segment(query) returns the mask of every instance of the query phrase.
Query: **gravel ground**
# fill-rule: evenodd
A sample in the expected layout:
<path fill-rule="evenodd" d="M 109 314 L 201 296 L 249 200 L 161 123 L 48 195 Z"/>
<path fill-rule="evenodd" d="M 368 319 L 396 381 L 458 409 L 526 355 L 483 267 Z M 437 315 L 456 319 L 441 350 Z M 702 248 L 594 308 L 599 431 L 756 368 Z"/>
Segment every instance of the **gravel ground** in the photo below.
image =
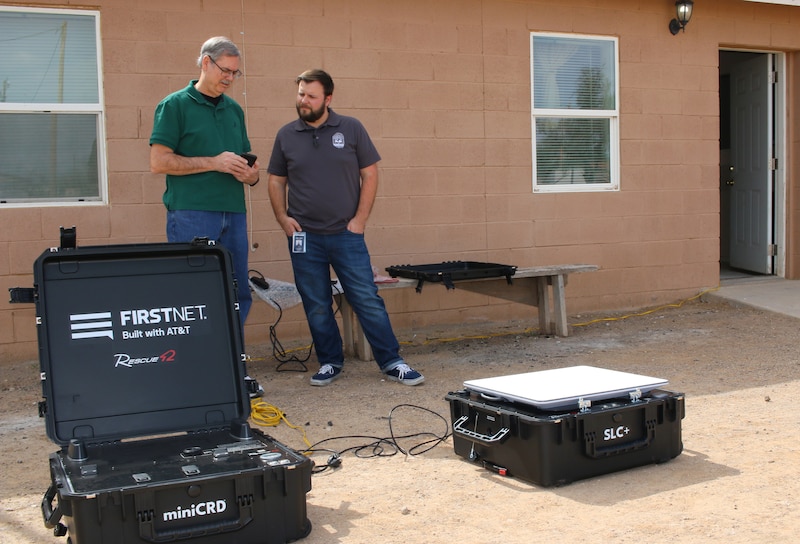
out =
<path fill-rule="evenodd" d="M 420 433 L 440 436 L 447 433 L 450 416 L 445 394 L 459 389 L 466 379 L 580 365 L 589 365 L 667 378 L 669 389 L 686 394 L 686 416 L 682 423 L 684 452 L 671 461 L 595 477 L 560 487 L 545 488 L 490 472 L 455 455 L 451 438 L 418 455 L 403 454 L 427 438 L 397 440 L 403 451 L 384 450 L 380 456 L 343 453 L 341 467 L 314 475 L 306 506 L 313 529 L 304 544 L 467 542 L 471 543 L 590 542 L 790 542 L 800 524 L 800 480 L 792 474 L 800 464 L 800 415 L 793 400 L 800 398 L 800 371 L 797 348 L 800 337 L 797 319 L 711 300 L 701 299 L 636 315 L 571 316 L 572 334 L 566 338 L 543 337 L 527 331 L 525 323 L 487 324 L 478 328 L 429 330 L 410 339 L 400 335 L 405 359 L 427 377 L 424 385 L 408 387 L 383 380 L 374 363 L 348 360 L 342 378 L 325 388 L 313 388 L 307 383 L 311 373 L 277 372 L 270 345 L 252 346 L 250 371 L 266 389 L 265 401 L 281 409 L 294 428 L 284 423 L 262 429 L 293 449 L 305 449 L 305 440 L 339 450 L 370 444 L 371 438 Z M 0 497 L 0 542 L 17 544 L 63 542 L 43 526 L 39 502 L 49 482 L 47 455 L 57 448 L 45 437 L 44 421 L 37 417 L 38 361 L 2 365 L 0 453 L 5 460 Z M 320 466 L 328 454 L 313 457 Z"/>

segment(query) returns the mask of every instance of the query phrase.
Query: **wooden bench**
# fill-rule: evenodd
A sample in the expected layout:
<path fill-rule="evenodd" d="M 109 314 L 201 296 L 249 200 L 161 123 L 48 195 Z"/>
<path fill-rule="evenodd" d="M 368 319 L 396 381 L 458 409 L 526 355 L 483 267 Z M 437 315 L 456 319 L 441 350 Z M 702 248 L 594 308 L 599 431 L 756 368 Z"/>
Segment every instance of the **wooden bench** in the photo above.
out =
<path fill-rule="evenodd" d="M 572 264 L 534 267 L 517 269 L 510 286 L 505 277 L 501 277 L 459 281 L 455 283 L 455 288 L 537 307 L 539 319 L 539 329 L 542 334 L 553 334 L 565 337 L 569 335 L 565 297 L 565 288 L 569 274 L 589 272 L 598 270 L 599 266 L 586 264 Z M 345 353 L 356 356 L 363 360 L 372 360 L 372 351 L 350 305 L 344 296 L 336 295 L 342 314 L 342 331 Z M 395 283 L 378 283 L 379 290 L 392 289 L 417 288 L 418 281 L 413 279 L 399 278 Z M 425 285 L 428 289 L 441 287 L 426 281 Z"/>

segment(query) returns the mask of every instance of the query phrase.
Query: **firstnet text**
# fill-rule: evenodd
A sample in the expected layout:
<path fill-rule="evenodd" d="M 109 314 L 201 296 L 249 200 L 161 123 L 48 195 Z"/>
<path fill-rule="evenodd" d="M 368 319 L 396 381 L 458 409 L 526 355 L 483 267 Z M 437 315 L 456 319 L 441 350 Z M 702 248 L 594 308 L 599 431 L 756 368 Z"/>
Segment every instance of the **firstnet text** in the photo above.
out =
<path fill-rule="evenodd" d="M 120 318 L 122 326 L 129 325 L 144 325 L 164 323 L 187 322 L 207 319 L 206 305 L 188 305 L 190 306 L 124 310 L 120 311 Z"/>

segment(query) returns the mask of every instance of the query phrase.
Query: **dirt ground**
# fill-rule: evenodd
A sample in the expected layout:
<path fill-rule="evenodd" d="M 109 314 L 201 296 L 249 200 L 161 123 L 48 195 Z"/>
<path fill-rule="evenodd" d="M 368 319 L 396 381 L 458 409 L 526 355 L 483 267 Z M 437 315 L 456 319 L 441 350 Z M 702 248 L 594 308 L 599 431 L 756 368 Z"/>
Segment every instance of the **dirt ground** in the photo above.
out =
<path fill-rule="evenodd" d="M 566 338 L 543 337 L 526 331 L 526 323 L 512 323 L 471 329 L 419 331 L 413 339 L 399 335 L 407 361 L 427 377 L 423 386 L 409 387 L 382 380 L 374 363 L 348 359 L 342 378 L 325 388 L 313 388 L 307 383 L 311 373 L 277 372 L 271 345 L 252 346 L 250 370 L 268 391 L 264 399 L 284 412 L 289 422 L 305 431 L 308 441 L 339 451 L 372 443 L 371 438 L 447 432 L 450 420 L 447 392 L 458 390 L 466 379 L 586 364 L 670 379 L 669 389 L 686 394 L 686 416 L 682 423 L 684 453 L 667 463 L 631 469 L 548 489 L 490 472 L 455 455 L 451 438 L 424 453 L 409 455 L 386 448 L 376 457 L 372 448 L 342 454 L 342 466 L 313 475 L 306 506 L 313 529 L 303 544 L 607 542 L 715 542 L 738 543 L 795 541 L 800 521 L 800 409 L 800 371 L 798 349 L 800 333 L 796 319 L 713 300 L 701 299 L 635 316 L 571 316 L 572 334 Z M 39 502 L 49 482 L 47 455 L 56 448 L 45 436 L 44 421 L 37 417 L 38 361 L 1 366 L 0 456 L 4 459 L 0 492 L 0 542 L 18 544 L 59 542 L 43 524 Z M 282 423 L 263 430 L 295 449 L 305 449 L 302 432 Z M 426 436 L 397 440 L 405 452 L 430 438 Z M 327 453 L 313 457 L 319 466 L 327 461 Z"/>

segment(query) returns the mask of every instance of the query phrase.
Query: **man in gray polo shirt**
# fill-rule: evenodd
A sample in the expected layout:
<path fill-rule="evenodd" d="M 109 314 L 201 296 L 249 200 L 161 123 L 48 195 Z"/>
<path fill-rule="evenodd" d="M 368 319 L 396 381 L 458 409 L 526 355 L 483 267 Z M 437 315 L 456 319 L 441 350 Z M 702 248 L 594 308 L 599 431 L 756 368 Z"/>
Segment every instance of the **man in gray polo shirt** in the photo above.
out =
<path fill-rule="evenodd" d="M 295 79 L 298 87 L 296 106 L 299 118 L 278 130 L 267 170 L 269 174 L 268 190 L 275 217 L 287 236 L 296 285 L 302 299 L 320 367 L 311 380 L 312 385 L 327 385 L 340 376 L 344 362 L 342 339 L 333 313 L 330 268 L 334 270 L 371 346 L 378 365 L 387 378 L 408 385 L 416 385 L 424 382 L 424 377 L 406 364 L 399 354 L 399 346 L 383 302 L 375 285 L 370 258 L 364 239 L 365 227 L 377 193 L 379 155 L 363 125 L 355 118 L 339 115 L 330 109 L 334 85 L 330 76 L 323 70 L 307 70 Z"/>

